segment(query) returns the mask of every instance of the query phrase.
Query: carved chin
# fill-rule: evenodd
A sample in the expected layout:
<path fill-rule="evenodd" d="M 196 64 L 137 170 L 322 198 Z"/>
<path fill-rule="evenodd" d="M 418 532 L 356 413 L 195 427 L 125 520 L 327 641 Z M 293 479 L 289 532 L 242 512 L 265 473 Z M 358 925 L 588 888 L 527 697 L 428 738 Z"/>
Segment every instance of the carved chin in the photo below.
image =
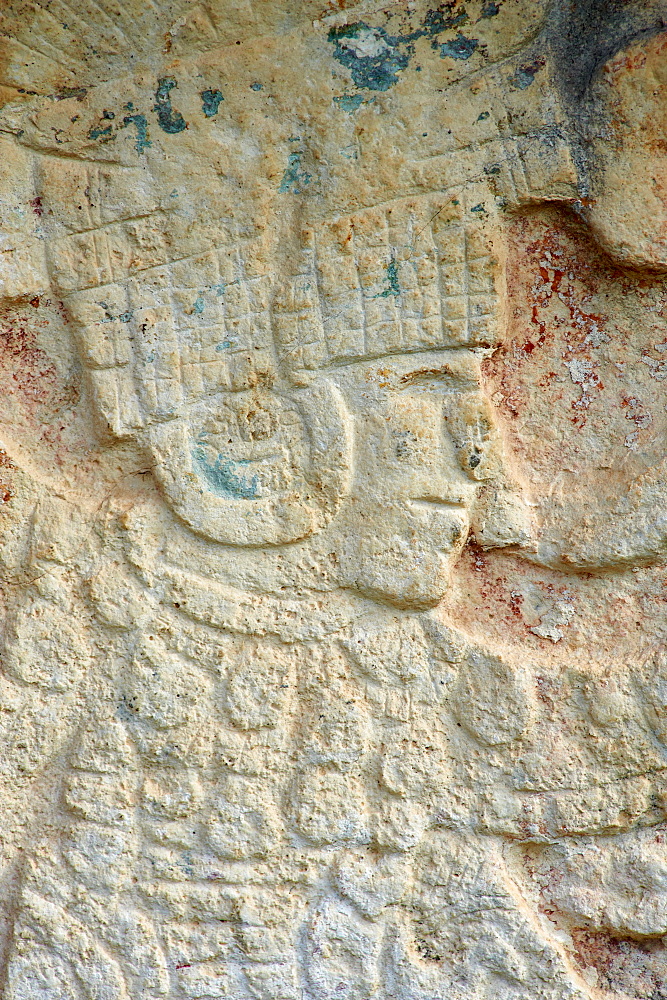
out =
<path fill-rule="evenodd" d="M 344 574 L 344 584 L 371 599 L 405 609 L 422 610 L 433 607 L 440 602 L 448 590 L 451 567 L 454 561 L 453 553 L 444 554 L 436 550 L 409 543 L 402 537 L 394 536 L 390 538 L 357 539 L 357 549 L 346 553 L 346 558 L 341 561 Z"/>

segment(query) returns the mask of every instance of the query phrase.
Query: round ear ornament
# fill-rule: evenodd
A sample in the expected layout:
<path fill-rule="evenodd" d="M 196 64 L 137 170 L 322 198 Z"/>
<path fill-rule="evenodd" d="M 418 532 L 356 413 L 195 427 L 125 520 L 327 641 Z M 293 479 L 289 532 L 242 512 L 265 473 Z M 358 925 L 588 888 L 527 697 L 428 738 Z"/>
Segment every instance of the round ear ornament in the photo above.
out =
<path fill-rule="evenodd" d="M 321 531 L 334 515 L 341 501 L 349 490 L 352 458 L 351 423 L 338 388 L 323 378 L 310 387 L 288 394 L 264 388 L 224 394 L 191 407 L 188 414 L 149 428 L 146 441 L 155 463 L 155 475 L 175 513 L 199 535 L 228 545 L 261 546 L 287 544 Z"/>

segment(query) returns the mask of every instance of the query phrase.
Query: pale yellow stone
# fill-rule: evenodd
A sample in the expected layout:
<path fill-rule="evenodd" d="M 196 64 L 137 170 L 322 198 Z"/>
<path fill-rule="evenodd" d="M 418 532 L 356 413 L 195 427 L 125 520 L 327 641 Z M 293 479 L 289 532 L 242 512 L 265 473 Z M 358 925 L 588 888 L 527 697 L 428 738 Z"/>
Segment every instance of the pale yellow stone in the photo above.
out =
<path fill-rule="evenodd" d="M 5 0 L 0 11 L 0 567 L 3 625 L 0 653 L 0 996 L 21 1000 L 660 1000 L 667 984 L 667 456 L 667 6 L 663 0 L 452 0 L 443 4 L 323 1 Z"/>

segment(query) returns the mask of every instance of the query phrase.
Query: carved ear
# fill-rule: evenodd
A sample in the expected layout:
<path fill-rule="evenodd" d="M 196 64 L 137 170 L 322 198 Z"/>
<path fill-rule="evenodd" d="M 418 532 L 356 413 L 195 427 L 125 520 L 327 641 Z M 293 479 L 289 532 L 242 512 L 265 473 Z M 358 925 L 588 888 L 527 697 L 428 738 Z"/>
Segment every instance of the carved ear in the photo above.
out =
<path fill-rule="evenodd" d="M 317 533 L 331 520 L 351 485 L 352 427 L 340 391 L 324 379 L 286 399 L 277 393 L 265 390 L 245 394 L 259 406 L 275 413 L 277 424 L 268 444 L 261 440 L 257 449 L 245 441 L 245 451 L 239 456 L 233 429 L 224 435 L 228 453 L 212 454 L 193 411 L 190 416 L 153 424 L 146 433 L 146 442 L 155 462 L 155 473 L 174 512 L 200 535 L 230 545 L 254 546 L 284 544 Z M 264 475 L 260 457 L 268 449 L 278 457 Z M 291 456 L 290 447 L 296 434 L 296 449 L 305 457 L 300 469 Z M 208 402 L 206 414 L 215 409 L 215 403 Z M 224 397 L 217 398 L 221 411 L 225 406 Z"/>

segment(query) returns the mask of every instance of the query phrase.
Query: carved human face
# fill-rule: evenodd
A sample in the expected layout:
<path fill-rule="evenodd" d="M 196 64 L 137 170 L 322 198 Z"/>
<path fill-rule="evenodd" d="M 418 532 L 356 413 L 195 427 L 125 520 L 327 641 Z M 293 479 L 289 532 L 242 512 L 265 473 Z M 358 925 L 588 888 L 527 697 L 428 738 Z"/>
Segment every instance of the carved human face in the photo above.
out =
<path fill-rule="evenodd" d="M 152 436 L 154 453 L 163 461 L 157 473 L 167 503 L 195 533 L 233 547 L 235 572 L 256 563 L 270 577 L 278 566 L 292 565 L 296 579 L 308 586 L 310 567 L 326 567 L 330 583 L 395 606 L 418 610 L 437 605 L 448 589 L 451 569 L 472 530 L 484 548 L 528 543 L 531 534 L 525 499 L 508 468 L 500 434 L 481 386 L 479 359 L 473 350 L 453 350 L 393 356 L 374 362 L 345 364 L 312 376 L 309 384 L 237 393 L 216 403 L 197 437 L 187 433 L 187 426 L 200 427 L 194 408 L 189 420 L 171 420 Z M 319 506 L 324 515 L 317 521 L 308 513 Z"/>
<path fill-rule="evenodd" d="M 345 369 L 341 383 L 354 418 L 354 471 L 350 498 L 336 521 L 336 548 L 344 583 L 368 596 L 403 607 L 429 607 L 441 600 L 448 586 L 450 570 L 467 539 L 471 523 L 478 522 L 481 532 L 485 528 L 476 505 L 485 481 L 508 482 L 500 440 L 479 387 L 477 360 L 470 351 L 386 359 L 382 362 Z M 511 544 L 525 540 L 525 508 L 521 508 L 522 517 L 511 519 L 504 510 L 502 521 L 509 534 L 499 544 Z"/>
<path fill-rule="evenodd" d="M 468 167 L 453 166 L 445 193 L 438 173 L 432 192 L 407 197 L 414 185 L 399 178 L 359 201 L 356 195 L 363 158 L 348 159 L 353 121 L 340 117 L 335 140 L 328 126 L 322 134 L 335 183 L 318 186 L 314 170 L 320 153 L 297 140 L 288 113 L 295 93 L 293 76 L 275 82 L 286 103 L 269 114 L 253 86 L 237 100 L 229 93 L 210 115 L 201 100 L 220 77 L 216 61 L 153 82 L 142 77 L 121 98 L 104 84 L 85 96 L 85 107 L 45 104 L 32 128 L 47 137 L 75 125 L 66 167 L 59 138 L 55 157 L 41 157 L 37 179 L 50 271 L 83 351 L 96 411 L 114 438 L 135 441 L 147 458 L 164 501 L 191 533 L 232 550 L 229 575 L 261 558 L 277 564 L 290 553 L 335 535 L 328 552 L 340 553 L 341 583 L 372 597 L 415 608 L 439 601 L 471 523 L 484 544 L 514 540 L 506 516 L 478 518 L 477 494 L 500 473 L 486 474 L 481 454 L 496 438 L 482 401 L 473 354 L 455 345 L 495 343 L 503 321 L 499 254 L 486 178 L 467 193 Z M 367 367 L 352 360 L 372 353 L 394 359 Z M 434 357 L 396 355 L 417 345 L 436 350 Z M 151 124 L 150 140 L 136 135 L 139 113 Z M 301 156 L 301 182 L 289 181 L 296 164 Z M 99 255 L 93 245 L 99 231 L 107 249 Z M 252 141 L 238 143 L 239 122 Z M 262 79 L 264 68 L 256 64 L 252 80 Z M 377 177 L 394 176 L 385 164 Z M 138 115 L 120 116 L 131 104 Z"/>
<path fill-rule="evenodd" d="M 594 96 L 598 98 L 608 118 L 592 148 L 597 166 L 601 173 L 588 214 L 590 224 L 598 239 L 615 258 L 629 265 L 667 270 L 667 98 L 667 33 L 662 33 L 645 42 L 634 44 L 607 63 L 594 89 Z"/>

